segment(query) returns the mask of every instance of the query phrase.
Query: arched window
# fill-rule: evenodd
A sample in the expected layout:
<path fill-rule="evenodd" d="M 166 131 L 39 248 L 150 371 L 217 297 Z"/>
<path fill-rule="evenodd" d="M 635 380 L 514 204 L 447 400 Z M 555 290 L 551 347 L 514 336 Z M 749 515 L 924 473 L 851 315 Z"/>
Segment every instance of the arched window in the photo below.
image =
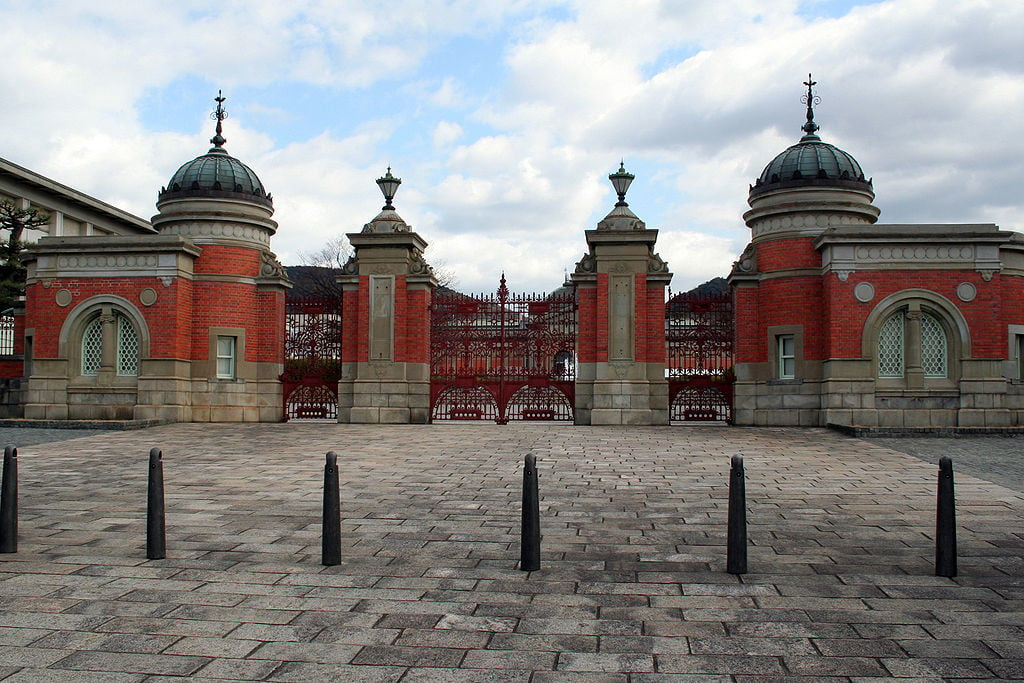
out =
<path fill-rule="evenodd" d="M 140 353 L 139 335 L 130 319 L 122 313 L 115 311 L 111 313 L 102 312 L 95 315 L 85 326 L 81 340 L 81 375 L 86 376 L 97 376 L 104 365 L 113 366 L 118 376 L 137 376 Z M 106 346 L 113 345 L 108 356 Z"/>
<path fill-rule="evenodd" d="M 900 380 L 915 375 L 926 380 L 946 380 L 950 375 L 951 326 L 943 323 L 943 319 L 927 307 L 914 302 L 896 310 L 886 317 L 878 329 L 876 354 L 877 364 L 877 376 L 883 380 Z"/>

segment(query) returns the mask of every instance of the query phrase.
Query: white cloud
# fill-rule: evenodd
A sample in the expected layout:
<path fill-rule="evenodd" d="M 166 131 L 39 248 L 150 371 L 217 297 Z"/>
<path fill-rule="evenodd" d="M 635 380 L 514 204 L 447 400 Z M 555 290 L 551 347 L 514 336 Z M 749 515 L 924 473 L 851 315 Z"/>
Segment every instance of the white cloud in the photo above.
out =
<path fill-rule="evenodd" d="M 813 2 L 741 0 L 638 0 L 627 7 L 611 0 L 520 1 L 410 0 L 385 10 L 353 0 L 182 2 L 92 3 L 80 2 L 22 3 L 5 13 L 4 59 L 0 63 L 0 155 L 142 216 L 152 215 L 157 190 L 180 164 L 205 151 L 213 127 L 203 111 L 169 130 L 150 129 L 138 113 L 169 85 L 209 77 L 232 92 L 253 91 L 260 102 L 235 109 L 226 133 L 230 152 L 254 168 L 274 195 L 280 229 L 274 245 L 284 260 L 341 233 L 359 230 L 382 203 L 373 181 L 390 162 L 405 181 L 398 199 L 399 211 L 432 245 L 429 257 L 446 260 L 466 289 L 492 289 L 502 266 L 525 288 L 552 288 L 585 249 L 583 230 L 594 226 L 614 201 L 604 176 L 623 155 L 631 169 L 642 169 L 630 193 L 631 206 L 661 236 L 658 248 L 681 283 L 725 273 L 748 237 L 741 220 L 748 185 L 773 156 L 798 139 L 803 118 L 800 80 L 813 70 L 822 100 L 817 110 L 822 137 L 853 154 L 874 179 L 884 222 L 991 221 L 1023 228 L 1024 201 L 1018 187 L 1024 166 L 1024 53 L 1019 49 L 1024 3 L 1013 0 L 945 4 L 935 0 L 890 0 L 856 8 L 837 18 L 809 18 Z M 319 106 L 364 122 L 345 128 L 331 124 L 292 138 L 273 126 Z M 472 42 L 501 41 L 502 63 L 469 65 L 444 51 Z M 451 74 L 429 69 L 430 56 L 445 55 Z M 483 86 L 464 79 L 470 66 L 487 74 Z M 306 99 L 290 105 L 291 90 L 301 86 Z"/>
<path fill-rule="evenodd" d="M 441 121 L 435 127 L 432 135 L 433 143 L 436 148 L 443 148 L 448 146 L 456 141 L 463 136 L 464 132 L 462 126 L 457 123 L 446 121 Z"/>

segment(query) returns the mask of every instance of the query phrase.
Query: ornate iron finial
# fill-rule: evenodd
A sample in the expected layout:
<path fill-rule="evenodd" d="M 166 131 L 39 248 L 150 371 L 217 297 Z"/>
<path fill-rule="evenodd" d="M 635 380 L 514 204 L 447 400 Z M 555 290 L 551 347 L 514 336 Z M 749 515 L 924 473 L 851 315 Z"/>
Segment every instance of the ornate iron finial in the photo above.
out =
<path fill-rule="evenodd" d="M 801 102 L 807 105 L 806 116 L 806 121 L 801 128 L 807 135 L 814 135 L 820 127 L 814 120 L 814 116 L 813 105 L 821 103 L 820 97 L 814 95 L 812 88 L 816 83 L 809 72 L 808 80 L 803 83 L 807 88 L 807 93 L 801 97 Z"/>
<path fill-rule="evenodd" d="M 504 271 L 502 271 L 499 285 L 498 294 L 499 301 L 503 304 L 507 302 L 509 294 Z"/>
<path fill-rule="evenodd" d="M 222 134 L 222 121 L 228 117 L 228 112 L 221 106 L 226 99 L 222 94 L 222 90 L 218 90 L 218 96 L 214 98 L 217 103 L 216 110 L 211 115 L 211 119 L 216 120 L 216 125 L 215 136 L 210 141 L 217 149 L 222 148 L 226 141 Z"/>
<path fill-rule="evenodd" d="M 620 160 L 620 167 L 618 171 L 608 176 L 618 196 L 618 200 L 615 207 L 627 207 L 628 205 L 625 201 L 625 195 L 629 187 L 635 176 L 624 169 L 624 160 Z"/>

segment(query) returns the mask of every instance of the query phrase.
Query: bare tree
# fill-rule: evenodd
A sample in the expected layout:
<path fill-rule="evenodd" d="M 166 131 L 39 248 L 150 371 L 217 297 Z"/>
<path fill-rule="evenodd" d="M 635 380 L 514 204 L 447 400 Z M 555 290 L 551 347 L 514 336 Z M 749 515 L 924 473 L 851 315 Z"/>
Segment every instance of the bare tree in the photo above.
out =
<path fill-rule="evenodd" d="M 0 230 L 8 230 L 7 240 L 0 242 L 0 311 L 5 311 L 24 293 L 26 273 L 22 258 L 23 245 L 22 238 L 25 231 L 45 226 L 49 219 L 48 215 L 32 208 L 21 208 L 11 201 L 4 199 L 0 201 Z"/>
<path fill-rule="evenodd" d="M 341 297 L 341 288 L 336 279 L 342 273 L 342 269 L 353 255 L 353 251 L 345 235 L 339 235 L 328 240 L 317 250 L 300 253 L 299 258 L 301 265 L 288 267 L 289 276 L 295 284 L 291 294 L 292 298 L 328 298 Z M 454 288 L 458 282 L 452 268 L 440 262 L 433 266 L 434 275 L 440 287 Z"/>
<path fill-rule="evenodd" d="M 317 250 L 299 254 L 301 265 L 289 267 L 289 275 L 295 284 L 292 296 L 299 298 L 335 298 L 341 296 L 341 288 L 336 279 L 341 273 L 343 267 L 352 255 L 352 250 L 345 235 L 340 235 L 330 239 Z"/>

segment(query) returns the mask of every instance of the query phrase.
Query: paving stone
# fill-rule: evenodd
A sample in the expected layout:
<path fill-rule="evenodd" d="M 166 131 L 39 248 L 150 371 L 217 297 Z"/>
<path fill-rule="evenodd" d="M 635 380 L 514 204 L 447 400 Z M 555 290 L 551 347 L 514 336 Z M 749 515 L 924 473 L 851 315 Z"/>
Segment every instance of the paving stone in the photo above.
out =
<path fill-rule="evenodd" d="M 64 669 L 52 669 L 24 668 L 1 679 L 7 683 L 135 683 L 152 679 L 144 674 L 138 674 L 110 671 L 75 671 Z M 1 670 L 0 675 L 4 675 Z"/>
<path fill-rule="evenodd" d="M 368 667 L 331 664 L 320 664 L 304 662 L 284 662 L 265 680 L 290 683 L 325 682 L 335 683 L 341 681 L 356 683 L 395 683 L 408 671 L 404 668 L 376 666 Z"/>
<path fill-rule="evenodd" d="M 353 664 L 377 666 L 440 667 L 457 667 L 463 658 L 465 651 L 461 649 L 445 648 L 386 646 L 370 646 L 362 648 L 352 660 Z"/>
<path fill-rule="evenodd" d="M 0 674 L 11 680 L 204 680 L 601 681 L 838 680 L 1020 678 L 1023 598 L 1020 520 L 1024 494 L 957 469 L 960 578 L 933 577 L 935 463 L 819 429 L 751 429 L 706 427 L 582 428 L 554 424 L 391 426 L 290 423 L 279 425 L 180 424 L 22 448 L 21 553 L 0 559 Z M 727 454 L 743 452 L 748 470 L 749 573 L 739 577 L 724 573 Z M 529 574 L 516 570 L 522 455 L 536 453 L 541 473 L 543 569 Z M 155 443 L 165 451 L 169 558 L 146 562 L 143 549 L 145 456 Z M 319 564 L 322 452 L 337 450 L 342 459 L 343 563 L 329 568 Z M 944 447 L 987 449 L 958 440 L 930 440 L 931 454 Z M 994 467 L 1012 459 L 996 449 Z"/>
<path fill-rule="evenodd" d="M 276 661 L 252 660 L 224 658 L 230 655 L 224 654 L 221 658 L 215 659 L 198 671 L 193 678 L 201 678 L 254 681 L 265 679 L 280 666 L 281 662 Z"/>
<path fill-rule="evenodd" d="M 462 668 L 474 669 L 531 671 L 538 670 L 553 670 L 558 656 L 555 652 L 540 652 L 505 650 L 494 650 L 472 649 L 467 651 L 461 663 Z"/>
<path fill-rule="evenodd" d="M 734 672 L 771 676 L 785 675 L 780 658 L 768 656 L 705 655 L 656 655 L 658 673 L 673 673 L 730 674 Z"/>
<path fill-rule="evenodd" d="M 562 671 L 593 672 L 654 672 L 654 659 L 652 655 L 636 653 L 585 653 L 563 652 L 558 655 L 557 670 Z"/>
<path fill-rule="evenodd" d="M 89 651 L 78 651 L 54 663 L 52 668 L 93 671 L 120 671 L 124 672 L 163 675 L 189 676 L 211 660 L 206 658 L 153 654 L 135 654 Z"/>
<path fill-rule="evenodd" d="M 537 681 L 538 674 L 528 670 L 519 671 L 501 670 L 486 670 L 488 671 L 447 668 L 415 668 L 409 670 L 402 679 L 403 683 L 415 682 L 432 683 L 500 683 L 525 683 L 532 680 Z"/>
<path fill-rule="evenodd" d="M 888 672 L 878 660 L 865 657 L 828 656 L 822 657 L 788 656 L 782 658 L 785 666 L 793 676 L 885 676 Z"/>

